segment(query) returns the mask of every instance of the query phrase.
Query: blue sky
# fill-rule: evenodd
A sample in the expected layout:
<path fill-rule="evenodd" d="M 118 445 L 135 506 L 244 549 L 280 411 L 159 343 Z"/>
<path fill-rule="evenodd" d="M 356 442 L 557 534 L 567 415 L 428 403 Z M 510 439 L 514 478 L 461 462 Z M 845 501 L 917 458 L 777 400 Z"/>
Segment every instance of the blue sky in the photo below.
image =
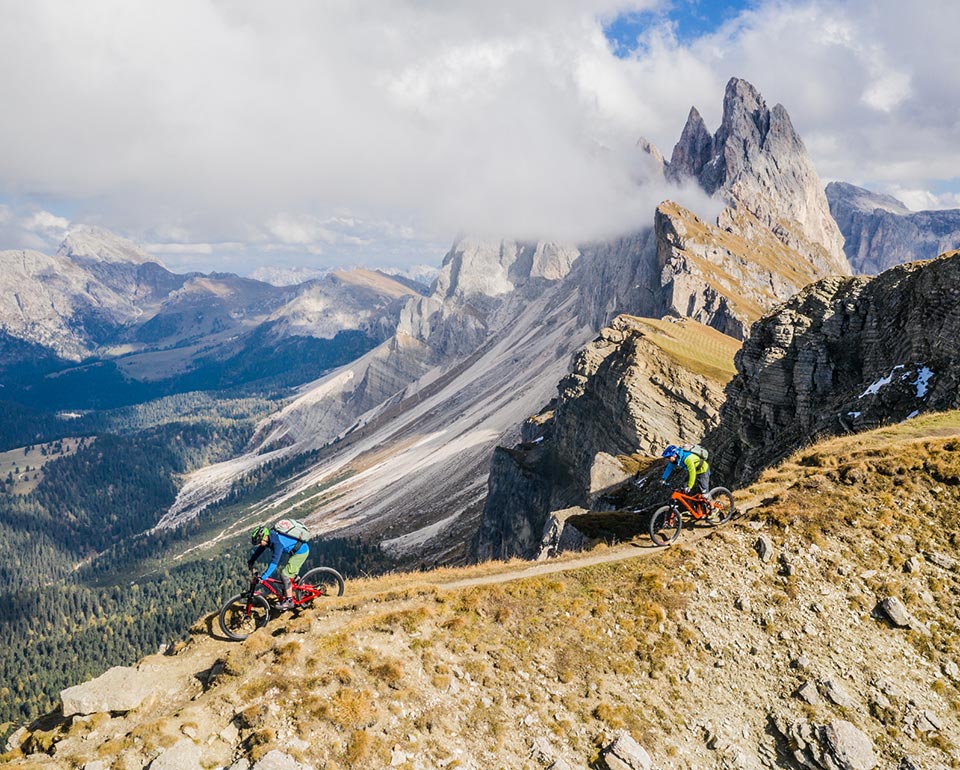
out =
<path fill-rule="evenodd" d="M 0 248 L 32 248 L 51 252 L 72 224 L 97 224 L 139 242 L 173 269 L 248 272 L 260 265 L 331 267 L 344 264 L 399 267 L 420 263 L 437 265 L 458 232 L 488 237 L 577 241 L 614 235 L 646 226 L 659 199 L 670 196 L 709 216 L 713 204 L 642 179 L 645 171 L 636 141 L 643 135 L 669 156 L 691 106 L 697 106 L 712 131 L 719 125 L 724 87 L 731 75 L 753 82 L 769 103 L 785 105 L 824 182 L 840 179 L 895 195 L 914 209 L 960 207 L 960 59 L 954 36 L 960 25 L 960 2 L 927 0 L 905 11 L 901 0 L 754 0 L 738 3 L 642 0 L 545 0 L 425 3 L 385 0 L 371 13 L 361 4 L 290 0 L 280 5 L 251 0 L 90 0 L 84 2 L 0 0 L 0 70 L 14 75 L 0 79 Z"/>
<path fill-rule="evenodd" d="M 712 2 L 708 0 L 677 0 L 648 10 L 626 12 L 618 15 L 603 27 L 604 33 L 611 44 L 613 53 L 620 58 L 627 58 L 635 54 L 642 45 L 640 41 L 649 29 L 667 23 L 672 25 L 678 42 L 687 43 L 714 32 L 724 23 L 734 20 L 751 4 L 744 0 L 740 2 Z"/>

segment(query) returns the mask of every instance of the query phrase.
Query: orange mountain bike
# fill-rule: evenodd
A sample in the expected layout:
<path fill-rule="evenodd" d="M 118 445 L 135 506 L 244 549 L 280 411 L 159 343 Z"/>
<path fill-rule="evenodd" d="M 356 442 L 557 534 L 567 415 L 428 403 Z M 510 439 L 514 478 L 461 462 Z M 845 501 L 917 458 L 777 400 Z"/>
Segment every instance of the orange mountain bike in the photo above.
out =
<path fill-rule="evenodd" d="M 702 521 L 710 527 L 725 523 L 731 519 L 735 512 L 733 496 L 728 488 L 714 487 L 707 495 L 699 494 L 688 494 L 678 490 L 672 492 L 669 503 L 657 509 L 651 517 L 649 528 L 650 538 L 656 546 L 668 546 L 678 538 L 685 520 Z"/>

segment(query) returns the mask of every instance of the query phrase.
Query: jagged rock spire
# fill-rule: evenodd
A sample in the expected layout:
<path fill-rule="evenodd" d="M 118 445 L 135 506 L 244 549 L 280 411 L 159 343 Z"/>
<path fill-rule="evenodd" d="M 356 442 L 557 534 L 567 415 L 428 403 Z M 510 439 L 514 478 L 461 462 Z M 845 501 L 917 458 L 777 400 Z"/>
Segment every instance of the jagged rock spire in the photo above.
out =
<path fill-rule="evenodd" d="M 704 121 L 696 107 L 691 108 L 679 142 L 675 145 L 668 168 L 668 176 L 674 181 L 678 182 L 685 178 L 699 179 L 705 165 L 710 161 L 713 151 L 713 138 L 708 130 Z"/>
<path fill-rule="evenodd" d="M 744 79 L 730 78 L 725 91 L 722 124 L 711 138 L 697 110 L 692 109 L 680 140 L 674 149 L 668 172 L 672 179 L 693 178 L 710 194 L 723 197 L 733 209 L 743 208 L 776 233 L 784 243 L 804 255 L 823 272 L 849 274 L 851 270 L 843 251 L 843 238 L 831 215 L 821 181 L 784 107 L 778 104 L 770 109 L 756 89 Z M 720 225 L 731 228 L 732 216 Z"/>

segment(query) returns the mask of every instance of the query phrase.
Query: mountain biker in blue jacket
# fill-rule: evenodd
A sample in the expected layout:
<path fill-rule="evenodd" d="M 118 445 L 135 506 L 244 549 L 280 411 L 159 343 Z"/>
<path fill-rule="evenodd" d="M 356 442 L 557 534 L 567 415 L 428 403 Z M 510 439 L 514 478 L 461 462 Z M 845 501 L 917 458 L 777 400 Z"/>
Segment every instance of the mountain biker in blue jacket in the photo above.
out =
<path fill-rule="evenodd" d="M 248 560 L 248 569 L 253 571 L 255 562 L 268 547 L 272 548 L 271 562 L 259 577 L 262 581 L 278 571 L 283 584 L 285 600 L 276 605 L 278 609 L 285 610 L 294 608 L 292 581 L 298 574 L 309 554 L 309 547 L 308 543 L 271 529 L 264 525 L 260 525 L 252 532 L 251 539 L 254 548 Z"/>
<path fill-rule="evenodd" d="M 687 481 L 684 491 L 690 493 L 696 488 L 701 494 L 708 494 L 710 487 L 710 470 L 707 461 L 696 454 L 690 451 L 674 445 L 668 445 L 661 455 L 668 461 L 661 480 L 665 485 L 674 471 L 685 468 L 687 472 Z"/>

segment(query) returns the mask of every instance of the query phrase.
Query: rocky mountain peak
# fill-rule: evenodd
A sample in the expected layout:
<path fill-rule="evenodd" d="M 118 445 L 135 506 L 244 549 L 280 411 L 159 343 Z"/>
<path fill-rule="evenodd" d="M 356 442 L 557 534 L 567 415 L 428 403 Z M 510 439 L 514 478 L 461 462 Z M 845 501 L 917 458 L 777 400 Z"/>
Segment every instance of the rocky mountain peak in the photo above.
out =
<path fill-rule="evenodd" d="M 732 77 L 725 90 L 722 124 L 711 138 L 697 110 L 692 109 L 680 140 L 674 149 L 668 175 L 676 181 L 692 177 L 708 194 L 720 196 L 733 208 L 746 210 L 777 235 L 782 242 L 805 257 L 823 273 L 849 274 L 851 270 L 843 251 L 843 238 L 832 216 L 819 177 L 785 108 L 777 103 L 771 110 L 758 92 L 749 82 Z M 736 232 L 733 218 L 728 216 L 720 225 Z"/>
<path fill-rule="evenodd" d="M 680 139 L 674 148 L 669 165 L 669 174 L 671 179 L 678 182 L 685 178 L 699 178 L 703 169 L 710 160 L 713 152 L 713 139 L 702 117 L 696 107 L 691 108 Z"/>
<path fill-rule="evenodd" d="M 830 182 L 826 187 L 825 192 L 832 209 L 836 205 L 858 212 L 871 213 L 878 209 L 898 215 L 908 215 L 912 212 L 905 204 L 893 196 L 874 192 L 845 182 Z"/>
<path fill-rule="evenodd" d="M 65 256 L 76 262 L 120 263 L 138 265 L 151 262 L 160 264 L 160 261 L 133 242 L 101 227 L 80 224 L 69 232 L 57 251 L 57 256 Z"/>

